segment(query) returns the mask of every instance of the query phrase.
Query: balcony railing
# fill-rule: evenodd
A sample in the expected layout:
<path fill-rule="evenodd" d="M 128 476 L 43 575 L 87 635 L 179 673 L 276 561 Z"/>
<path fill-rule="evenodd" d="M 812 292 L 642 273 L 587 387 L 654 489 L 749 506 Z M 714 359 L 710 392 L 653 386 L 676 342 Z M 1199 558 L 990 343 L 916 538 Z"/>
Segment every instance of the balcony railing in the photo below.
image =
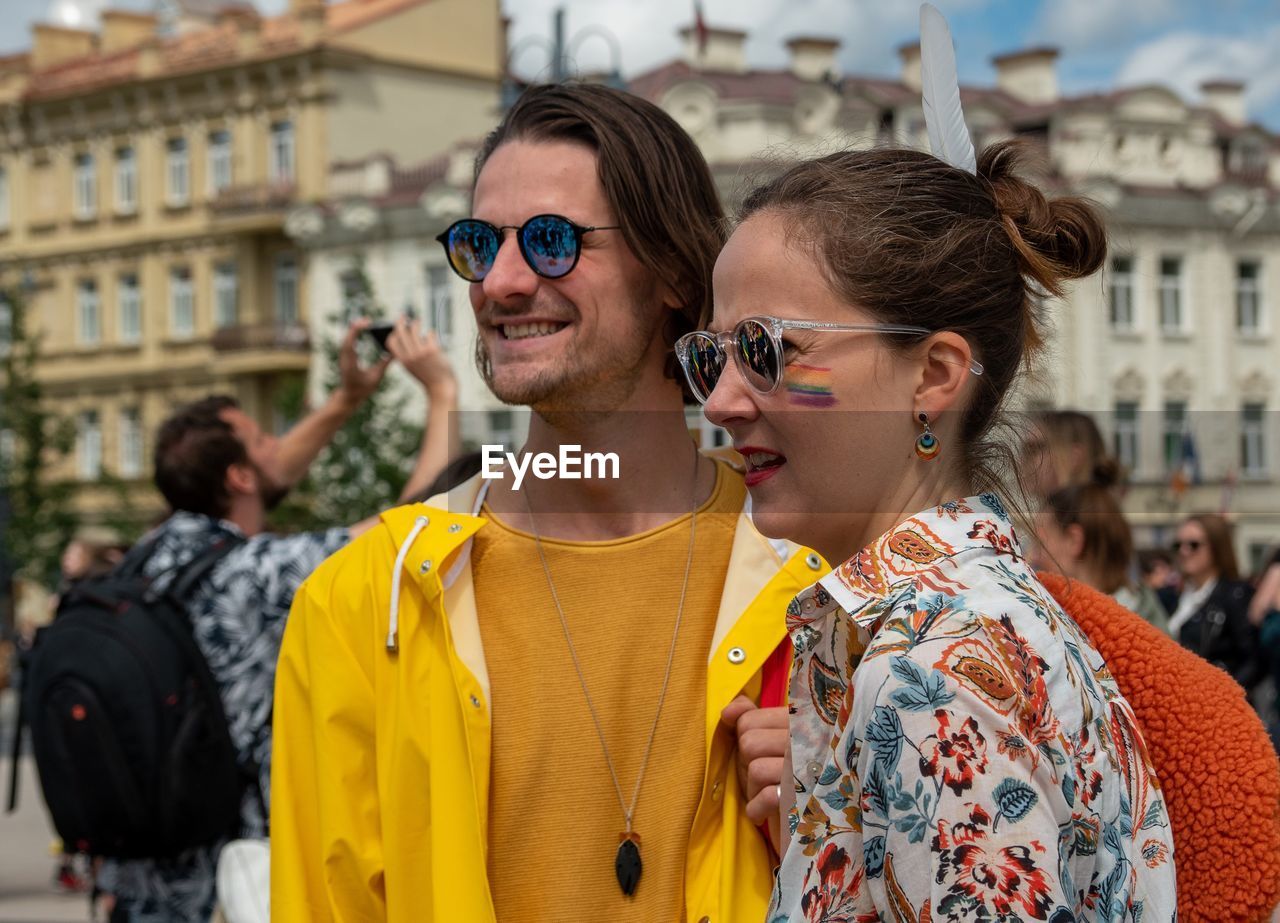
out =
<path fill-rule="evenodd" d="M 1242 185 L 1258 185 L 1265 184 L 1269 177 L 1269 169 L 1267 164 L 1237 165 L 1229 165 L 1224 170 L 1223 177 L 1224 181 L 1233 181 Z"/>
<path fill-rule="evenodd" d="M 212 342 L 214 349 L 219 352 L 233 352 L 249 350 L 279 350 L 293 352 L 307 352 L 310 348 L 310 340 L 307 328 L 301 325 L 258 324 L 254 325 L 238 325 L 220 328 L 213 333 Z"/>
<path fill-rule="evenodd" d="M 212 200 L 211 207 L 214 212 L 230 214 L 282 210 L 293 204 L 298 189 L 294 182 L 277 182 L 234 186 L 220 190 Z"/>

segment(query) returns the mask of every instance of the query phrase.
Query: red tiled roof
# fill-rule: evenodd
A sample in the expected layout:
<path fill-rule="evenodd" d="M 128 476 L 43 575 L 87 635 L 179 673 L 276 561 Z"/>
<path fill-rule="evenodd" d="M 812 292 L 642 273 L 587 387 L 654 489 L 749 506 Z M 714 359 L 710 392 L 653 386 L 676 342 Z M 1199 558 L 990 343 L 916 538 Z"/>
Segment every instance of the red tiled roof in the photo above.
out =
<path fill-rule="evenodd" d="M 32 74 L 26 95 L 33 100 L 83 92 L 139 78 L 140 48 L 130 48 L 109 55 L 97 54 L 68 61 Z M 238 60 L 239 27 L 235 17 L 225 16 L 216 23 L 160 43 L 161 72 L 168 76 L 205 70 Z M 350 31 L 430 0 L 347 0 L 326 6 L 326 37 Z M 282 56 L 300 47 L 300 30 L 296 14 L 261 19 L 260 24 L 260 46 L 254 57 L 263 58 Z M 240 8 L 242 4 L 223 4 L 225 14 L 227 7 Z"/>
<path fill-rule="evenodd" d="M 696 80 L 710 85 L 721 99 L 733 101 L 747 100 L 779 104 L 793 104 L 799 89 L 812 84 L 787 70 L 755 69 L 742 72 L 730 72 L 696 69 L 683 60 L 675 60 L 629 80 L 630 91 L 655 102 L 672 86 L 685 81 Z M 961 88 L 962 102 L 968 106 L 989 105 L 1017 127 L 1046 122 L 1054 113 L 1094 108 L 1111 109 L 1128 97 L 1151 87 L 1129 87 L 1062 98 L 1050 103 L 1034 104 L 1023 101 L 998 88 L 965 86 Z M 871 76 L 851 75 L 840 79 L 838 85 L 849 106 L 858 96 L 881 108 L 891 108 L 918 101 L 920 93 L 897 79 Z M 1209 107 L 1183 102 L 1191 112 L 1208 115 L 1212 120 L 1217 134 L 1227 137 L 1254 130 L 1265 133 L 1280 146 L 1280 137 L 1259 124 L 1232 125 Z"/>
<path fill-rule="evenodd" d="M 138 49 L 128 49 L 105 55 L 97 54 L 91 57 L 75 59 L 33 73 L 25 95 L 29 98 L 38 98 L 61 95 L 72 90 L 84 90 L 129 79 L 137 73 Z"/>
<path fill-rule="evenodd" d="M 783 104 L 794 102 L 797 91 L 812 84 L 787 70 L 771 69 L 755 69 L 743 72 L 700 70 L 683 61 L 674 61 L 629 80 L 630 91 L 654 101 L 673 85 L 688 80 L 698 80 L 711 86 L 722 99 L 758 101 Z M 849 101 L 861 97 L 876 106 L 888 108 L 918 101 L 920 92 L 895 79 L 867 76 L 847 76 L 839 79 L 838 86 Z M 966 87 L 961 89 L 962 101 L 972 104 L 989 104 L 1011 118 L 1023 121 L 1047 114 L 1053 107 L 1027 105 L 999 89 Z"/>
<path fill-rule="evenodd" d="M 628 80 L 630 92 L 654 101 L 671 86 L 687 80 L 695 80 L 709 84 L 722 99 L 744 99 L 784 103 L 791 102 L 802 81 L 786 71 L 768 70 L 754 70 L 742 73 L 695 69 L 684 61 L 673 61 L 657 69 Z"/>

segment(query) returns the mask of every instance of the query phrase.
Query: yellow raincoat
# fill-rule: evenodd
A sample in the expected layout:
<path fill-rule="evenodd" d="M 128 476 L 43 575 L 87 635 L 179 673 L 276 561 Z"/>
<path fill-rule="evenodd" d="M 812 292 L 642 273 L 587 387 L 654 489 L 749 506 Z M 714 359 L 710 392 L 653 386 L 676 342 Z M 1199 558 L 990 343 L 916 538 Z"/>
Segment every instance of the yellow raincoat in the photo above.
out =
<path fill-rule="evenodd" d="M 480 484 L 477 478 L 446 497 L 385 512 L 379 525 L 327 560 L 298 590 L 285 634 L 275 688 L 271 834 L 272 920 L 276 923 L 383 921 L 390 923 L 486 923 L 495 919 L 486 874 L 490 731 L 488 681 L 469 562 L 470 539 L 486 521 L 456 510 L 479 510 Z M 735 768 L 732 736 L 720 723 L 721 710 L 740 692 L 759 700 L 762 664 L 785 638 L 784 609 L 794 596 L 828 570 L 824 562 L 806 549 L 760 536 L 744 511 L 737 526 L 708 666 L 706 713 L 707 758 L 702 793 L 690 834 L 685 881 L 686 919 L 691 923 L 762 923 L 772 886 L 772 857 L 759 831 L 747 818 Z"/>

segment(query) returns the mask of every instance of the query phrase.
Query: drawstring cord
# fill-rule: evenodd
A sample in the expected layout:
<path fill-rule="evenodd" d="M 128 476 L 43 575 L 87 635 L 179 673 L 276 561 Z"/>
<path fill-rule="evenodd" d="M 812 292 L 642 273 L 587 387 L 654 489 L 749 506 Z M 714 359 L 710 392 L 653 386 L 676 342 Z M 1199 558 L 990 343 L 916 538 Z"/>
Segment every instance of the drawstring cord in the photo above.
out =
<path fill-rule="evenodd" d="M 386 649 L 393 653 L 398 652 L 398 616 L 400 600 L 402 570 L 410 549 L 423 529 L 427 527 L 429 520 L 424 515 L 416 518 L 413 528 L 399 549 L 393 571 L 389 609 L 389 630 L 386 642 Z"/>

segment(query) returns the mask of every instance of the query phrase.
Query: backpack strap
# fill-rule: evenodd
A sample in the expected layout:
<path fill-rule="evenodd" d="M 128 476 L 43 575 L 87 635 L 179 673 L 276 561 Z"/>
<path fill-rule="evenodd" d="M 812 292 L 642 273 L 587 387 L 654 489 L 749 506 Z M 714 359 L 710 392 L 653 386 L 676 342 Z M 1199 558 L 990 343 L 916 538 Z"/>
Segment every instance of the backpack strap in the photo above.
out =
<path fill-rule="evenodd" d="M 28 719 L 27 686 L 32 654 L 47 626 L 37 629 L 30 648 L 23 652 L 19 646 L 18 667 L 18 674 L 20 678 L 16 691 L 18 700 L 18 706 L 10 749 L 11 767 L 6 813 L 11 814 L 16 810 L 18 795 L 20 762 L 22 738 Z"/>
<path fill-rule="evenodd" d="M 229 723 L 221 706 L 221 699 L 217 684 L 197 641 L 187 604 L 196 588 L 230 552 L 244 544 L 245 539 L 236 535 L 227 535 L 220 538 L 210 547 L 187 563 L 164 594 L 175 602 L 181 618 L 160 620 L 162 625 L 181 648 L 186 652 L 195 672 L 195 678 L 211 701 L 219 704 L 210 717 L 221 733 L 229 733 Z M 265 800 L 260 783 L 257 764 L 252 760 L 248 766 L 240 762 L 240 769 L 245 778 L 242 782 L 242 790 L 251 785 L 262 813 L 264 825 L 268 823 Z"/>
<path fill-rule="evenodd" d="M 200 580 L 204 578 L 226 554 L 244 542 L 241 536 L 228 534 L 221 536 L 208 549 L 173 571 L 182 570 L 183 574 L 175 580 L 171 591 L 178 599 L 184 599 Z M 142 578 L 142 571 L 164 537 L 163 529 L 156 529 L 150 537 L 134 545 L 112 571 L 113 576 L 124 579 Z"/>
<path fill-rule="evenodd" d="M 140 577 L 145 564 L 155 550 L 161 538 L 161 530 L 156 530 L 149 539 L 137 543 L 127 552 L 124 557 L 115 567 L 114 574 L 119 577 L 129 579 Z"/>
<path fill-rule="evenodd" d="M 21 754 L 21 744 L 25 723 L 26 701 L 26 676 L 27 670 L 23 669 L 21 674 L 22 678 L 17 690 L 18 700 L 18 708 L 16 722 L 13 728 L 13 738 L 11 744 L 11 771 L 6 813 L 11 814 L 16 810 L 18 792 L 19 770 L 19 762 Z"/>

